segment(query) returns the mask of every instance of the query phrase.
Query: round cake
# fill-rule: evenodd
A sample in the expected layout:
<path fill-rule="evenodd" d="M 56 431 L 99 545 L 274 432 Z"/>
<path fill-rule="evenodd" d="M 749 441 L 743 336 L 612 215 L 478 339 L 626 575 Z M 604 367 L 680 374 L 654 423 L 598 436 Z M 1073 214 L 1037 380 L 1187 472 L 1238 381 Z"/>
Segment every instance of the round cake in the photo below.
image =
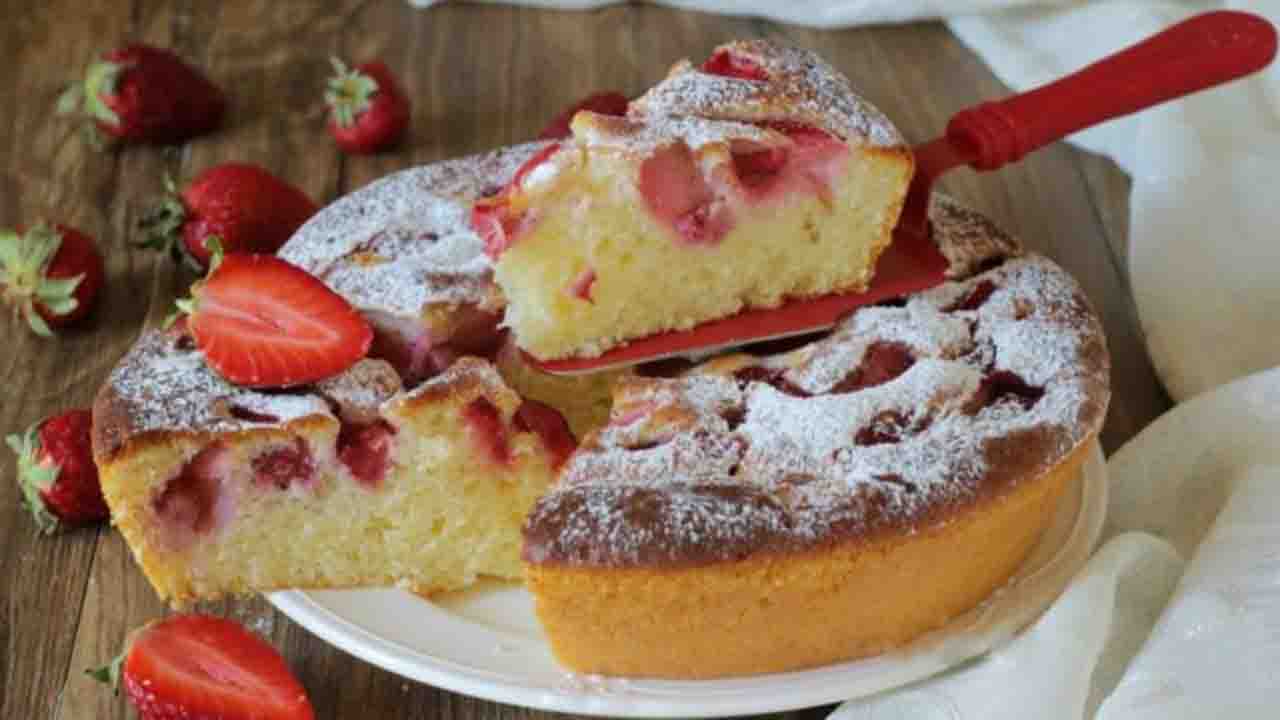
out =
<path fill-rule="evenodd" d="M 1100 326 L 1076 282 L 1049 260 L 1028 254 L 985 218 L 937 195 L 930 210 L 935 242 L 949 262 L 948 282 L 930 291 L 853 312 L 828 334 L 754 346 L 698 364 L 663 362 L 628 371 L 569 378 L 546 375 L 527 363 L 502 321 L 507 303 L 471 217 L 477 200 L 499 193 L 547 143 L 532 143 L 396 173 L 333 203 L 301 228 L 279 255 L 319 278 L 368 318 L 376 333 L 369 359 L 316 385 L 266 391 L 236 387 L 208 368 L 183 328 L 146 332 L 109 377 L 94 407 L 94 451 L 115 523 L 159 594 L 174 603 L 290 587 L 347 587 L 397 584 L 426 593 L 464 587 L 483 575 L 525 580 L 557 659 L 578 672 L 700 679 L 796 669 L 875 653 L 902 644 L 976 605 L 1008 579 L 1038 540 L 1101 426 L 1107 405 L 1109 360 Z"/>
<path fill-rule="evenodd" d="M 1075 282 L 1044 257 L 989 258 L 990 269 L 889 305 L 860 309 L 825 336 L 784 354 L 741 354 L 718 358 L 671 378 L 631 378 L 619 384 L 609 424 L 588 436 L 562 471 L 556 487 L 538 501 L 524 526 L 525 582 L 536 598 L 538 615 L 560 661 L 580 672 L 676 678 L 706 678 L 791 670 L 874 654 L 908 641 L 973 607 L 1008 580 L 1036 544 L 1103 422 L 1108 398 L 1108 357 L 1099 325 Z M 967 212 L 933 213 L 942 236 L 997 233 L 987 223 Z"/>

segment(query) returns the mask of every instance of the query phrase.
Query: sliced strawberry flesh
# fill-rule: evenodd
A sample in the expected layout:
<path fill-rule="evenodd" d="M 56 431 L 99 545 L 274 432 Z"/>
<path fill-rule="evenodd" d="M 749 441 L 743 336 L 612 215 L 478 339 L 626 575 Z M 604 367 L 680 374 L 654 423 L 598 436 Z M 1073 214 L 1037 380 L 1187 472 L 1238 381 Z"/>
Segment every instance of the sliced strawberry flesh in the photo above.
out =
<path fill-rule="evenodd" d="M 691 245 L 711 245 L 717 243 L 733 228 L 732 213 L 727 203 L 720 199 L 705 178 L 690 148 L 683 143 L 676 143 L 659 149 L 643 161 L 639 173 L 639 190 L 650 212 L 657 218 L 671 227 L 682 242 Z"/>
<path fill-rule="evenodd" d="M 505 252 L 512 244 L 517 226 L 517 218 L 513 217 L 504 195 L 497 198 L 479 200 L 473 207 L 470 220 L 472 228 L 482 240 L 487 255 L 495 260 Z"/>
<path fill-rule="evenodd" d="M 279 654 L 262 640 L 232 621 L 208 616 L 176 615 L 152 624 L 135 636 L 122 669 L 126 692 L 137 707 L 140 717 L 169 718 L 255 718 L 263 720 L 313 720 L 314 714 L 304 689 L 291 673 Z"/>
<path fill-rule="evenodd" d="M 342 372 L 367 354 L 373 334 L 367 322 L 345 300 L 308 273 L 274 256 L 232 254 L 195 290 L 196 308 L 188 323 L 197 345 L 210 365 L 231 382 L 252 387 L 281 387 L 317 381 Z"/>
<path fill-rule="evenodd" d="M 945 309 L 946 312 L 969 311 L 975 310 L 979 308 L 988 300 L 995 290 L 995 285 L 989 280 L 982 280 L 964 297 L 951 306 Z"/>
<path fill-rule="evenodd" d="M 776 178 L 786 164 L 789 152 L 784 148 L 771 148 L 752 152 L 734 153 L 733 158 L 734 168 L 738 178 L 741 183 L 751 189 L 757 189 L 766 185 Z"/>
<path fill-rule="evenodd" d="M 793 383 L 785 377 L 785 369 L 769 368 L 758 366 L 748 366 L 735 371 L 733 375 L 736 381 L 744 388 L 751 382 L 759 382 L 767 384 L 782 393 L 801 398 L 810 397 L 811 394 Z"/>
<path fill-rule="evenodd" d="M 508 466 L 513 460 L 508 439 L 508 430 L 497 407 L 485 397 L 480 396 L 462 408 L 462 418 L 473 443 L 483 456 L 495 465 Z"/>
<path fill-rule="evenodd" d="M 980 409 L 1003 402 L 1015 402 L 1024 409 L 1031 409 L 1043 396 L 1046 388 L 1029 384 L 1019 374 L 1006 370 L 997 370 L 984 377 L 970 404 L 969 410 L 976 413 Z"/>
<path fill-rule="evenodd" d="M 768 75 L 759 64 L 748 58 L 735 54 L 728 50 L 718 50 L 701 67 L 702 71 L 711 74 L 760 81 L 768 81 Z"/>
<path fill-rule="evenodd" d="M 562 466 L 577 448 L 577 443 L 563 415 L 552 407 L 532 399 L 525 399 L 515 414 L 513 424 L 517 430 L 536 433 L 552 457 L 552 467 L 557 469 Z"/>
<path fill-rule="evenodd" d="M 587 268 L 578 274 L 570 283 L 566 289 L 567 293 L 571 296 L 589 302 L 593 302 L 592 291 L 597 278 L 594 268 Z"/>
<path fill-rule="evenodd" d="M 372 423 L 359 425 L 343 424 L 340 430 L 338 441 L 338 455 L 341 462 L 345 464 L 357 481 L 371 489 L 378 489 L 385 478 L 390 465 L 390 455 L 395 434 L 395 429 L 383 420 Z"/>
<path fill-rule="evenodd" d="M 301 438 L 296 438 L 294 444 L 273 448 L 254 457 L 251 461 L 254 484 L 260 487 L 274 487 L 281 490 L 287 489 L 297 482 L 308 489 L 314 485 L 316 472 L 316 465 L 314 457 L 305 441 Z"/>
<path fill-rule="evenodd" d="M 786 122 L 770 122 L 764 126 L 786 135 L 792 142 L 791 147 L 762 150 L 734 150 L 734 167 L 739 181 L 745 189 L 748 203 L 754 204 L 790 193 L 806 193 L 818 196 L 829 207 L 833 200 L 831 186 L 843 167 L 849 150 L 844 143 L 822 130 L 808 125 Z"/>
<path fill-rule="evenodd" d="M 495 260 L 515 243 L 519 235 L 528 229 L 527 213 L 516 211 L 511 204 L 511 198 L 529 173 L 555 155 L 562 146 L 558 143 L 553 143 L 527 159 L 516 172 L 510 182 L 496 195 L 479 199 L 473 205 L 470 218 L 471 228 L 482 238 L 487 256 Z"/>
<path fill-rule="evenodd" d="M 914 364 L 915 358 L 910 349 L 905 344 L 890 342 L 875 342 L 866 349 L 859 367 L 838 383 L 831 389 L 830 393 L 848 393 L 886 383 L 898 377 Z"/>
<path fill-rule="evenodd" d="M 154 502 L 154 508 L 163 525 L 170 534 L 170 539 L 181 546 L 189 533 L 200 534 L 206 533 L 218 527 L 230 511 L 228 507 L 219 512 L 219 505 L 224 505 L 228 502 L 222 490 L 222 482 L 229 472 L 229 449 L 218 442 L 205 448 L 195 455 L 167 485 Z"/>
<path fill-rule="evenodd" d="M 574 117 L 578 112 L 588 111 L 603 115 L 616 116 L 624 116 L 627 112 L 629 101 L 627 97 L 617 92 L 607 91 L 592 94 L 569 108 L 554 119 L 539 135 L 539 139 L 552 139 L 567 138 L 571 133 L 571 124 Z"/>
<path fill-rule="evenodd" d="M 552 143 L 526 160 L 515 173 L 508 188 L 516 187 L 520 185 L 530 172 L 547 161 L 561 149 L 561 143 Z"/>

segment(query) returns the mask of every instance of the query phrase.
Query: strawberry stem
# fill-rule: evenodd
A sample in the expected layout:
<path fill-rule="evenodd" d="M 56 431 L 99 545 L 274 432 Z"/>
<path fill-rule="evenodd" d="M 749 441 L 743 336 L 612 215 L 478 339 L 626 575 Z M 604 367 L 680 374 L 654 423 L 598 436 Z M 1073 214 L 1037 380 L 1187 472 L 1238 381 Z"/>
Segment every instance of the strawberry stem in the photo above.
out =
<path fill-rule="evenodd" d="M 95 668 L 91 668 L 84 670 L 86 674 L 98 681 L 111 686 L 114 694 L 119 695 L 121 671 L 127 653 L 122 653 L 106 665 Z"/>
<path fill-rule="evenodd" d="M 216 235 L 209 235 L 204 240 L 204 245 L 210 252 L 209 268 L 204 278 L 192 284 L 189 297 L 176 299 L 175 302 L 176 310 L 167 317 L 162 326 L 166 329 L 170 328 L 181 316 L 194 314 L 197 307 L 197 295 L 200 288 L 206 280 L 214 274 L 223 262 L 225 254 L 221 238 Z"/>
<path fill-rule="evenodd" d="M 38 335 L 47 337 L 53 334 L 40 312 L 40 308 L 54 316 L 67 315 L 79 305 L 73 293 L 84 278 L 84 274 L 69 278 L 47 278 L 48 269 L 62 244 L 61 234 L 45 222 L 35 224 L 23 237 L 10 230 L 0 231 L 0 296 L 15 306 L 16 311 Z"/>
<path fill-rule="evenodd" d="M 379 90 L 376 80 L 368 75 L 347 67 L 340 59 L 334 57 L 330 59 L 336 74 L 329 79 L 324 97 L 338 125 L 343 128 L 350 127 L 358 117 L 370 108 L 372 98 Z"/>
<path fill-rule="evenodd" d="M 120 74 L 126 67 L 121 64 L 101 61 L 90 64 L 84 82 L 84 111 L 92 118 L 109 125 L 119 125 L 119 116 L 103 101 L 103 95 L 109 96 L 114 94 Z"/>
<path fill-rule="evenodd" d="M 40 493 L 55 484 L 60 468 L 41 465 L 37 459 L 39 442 L 38 440 L 39 422 L 28 429 L 23 436 L 13 435 L 6 437 L 6 442 L 17 455 L 18 472 L 17 477 L 22 496 L 22 503 L 32 514 L 37 528 L 41 533 L 50 534 L 58 528 L 58 520 L 46 507 Z"/>
<path fill-rule="evenodd" d="M 168 251 L 179 263 L 183 258 L 179 241 L 182 227 L 187 218 L 187 211 L 172 177 L 166 174 L 163 179 L 164 192 L 140 218 L 137 225 L 142 237 L 133 244 L 139 247 L 161 251 Z"/>

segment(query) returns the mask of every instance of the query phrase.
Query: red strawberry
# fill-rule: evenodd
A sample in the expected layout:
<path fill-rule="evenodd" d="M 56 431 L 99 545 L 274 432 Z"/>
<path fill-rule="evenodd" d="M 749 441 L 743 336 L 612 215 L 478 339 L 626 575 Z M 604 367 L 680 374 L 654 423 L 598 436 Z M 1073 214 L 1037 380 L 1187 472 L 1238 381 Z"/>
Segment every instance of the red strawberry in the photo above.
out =
<path fill-rule="evenodd" d="M 487 254 L 495 260 L 514 243 L 519 233 L 523 212 L 512 206 L 512 198 L 523 180 L 532 170 L 548 160 L 560 150 L 562 143 L 552 143 L 533 155 L 520 166 L 509 183 L 496 195 L 479 199 L 474 203 L 470 220 L 471 227 L 482 239 Z"/>
<path fill-rule="evenodd" d="M 209 615 L 175 615 L 153 622 L 132 633 L 124 654 L 105 667 L 88 671 L 90 675 L 117 688 L 122 683 L 141 720 L 314 720 L 314 712 L 305 690 L 273 647 L 232 620 Z"/>
<path fill-rule="evenodd" d="M 329 80 L 325 100 L 330 109 L 330 119 L 327 127 L 339 148 L 350 153 L 363 154 L 385 149 L 399 141 L 407 129 L 411 113 L 408 99 L 385 64 L 380 61 L 363 63 L 350 70 L 342 61 L 334 58 L 335 75 Z"/>
<path fill-rule="evenodd" d="M 188 315 L 187 326 L 207 364 L 230 382 L 251 387 L 283 387 L 318 381 L 344 371 L 366 355 L 374 336 L 368 323 L 348 302 L 310 274 L 274 256 L 257 254 L 232 254 L 222 258 L 217 244 L 208 277 L 192 285 L 191 298 L 177 302 L 180 310 Z"/>
<path fill-rule="evenodd" d="M 210 253 L 205 241 L 216 236 L 227 253 L 274 253 L 318 210 L 317 206 L 305 193 L 256 165 L 228 163 L 209 168 L 198 175 L 181 193 L 177 192 L 172 181 L 166 178 L 166 194 L 153 209 L 141 218 L 142 246 L 160 250 L 180 251 L 201 271 L 209 266 Z"/>
<path fill-rule="evenodd" d="M 713 54 L 701 67 L 702 71 L 709 74 L 760 81 L 768 81 L 768 75 L 760 65 L 753 60 L 743 56 L 737 55 L 726 49 L 722 49 Z"/>
<path fill-rule="evenodd" d="M 479 396 L 462 408 L 461 415 L 472 440 L 487 459 L 497 465 L 509 465 L 512 459 L 508 438 L 508 430 L 504 423 L 500 410 L 486 397 Z"/>
<path fill-rule="evenodd" d="M 73 85 L 58 99 L 59 114 L 82 113 L 92 120 L 98 131 L 125 142 L 169 144 L 181 142 L 216 129 L 220 126 L 226 107 L 225 94 L 198 70 L 187 64 L 170 50 L 139 44 L 134 44 L 108 52 L 88 67 L 84 80 Z M 101 139 L 97 133 L 92 133 L 95 139 Z"/>
<path fill-rule="evenodd" d="M 92 417 L 88 410 L 77 409 L 65 411 L 31 427 L 23 436 L 11 435 L 5 440 L 18 456 L 18 480 L 23 496 L 24 503 L 33 514 L 38 528 L 44 533 L 51 533 L 62 525 L 74 526 L 94 523 L 107 519 L 109 511 L 102 494 L 97 469 L 92 456 L 90 434 Z"/>
<path fill-rule="evenodd" d="M 605 91 L 591 94 L 559 115 L 539 133 L 538 139 L 559 139 L 569 137 L 571 133 L 570 128 L 573 117 L 580 111 L 590 111 L 605 115 L 622 116 L 626 114 L 629 101 L 623 94 L 613 91 Z"/>
<path fill-rule="evenodd" d="M 13 306 L 35 332 L 44 336 L 52 335 L 51 328 L 69 324 L 85 316 L 91 309 L 104 280 L 104 265 L 92 239 L 68 226 L 39 223 L 24 234 L 7 230 L 0 231 L 0 298 Z"/>
<path fill-rule="evenodd" d="M 560 468 L 577 448 L 577 443 L 563 415 L 552 407 L 531 399 L 524 399 L 514 417 L 514 425 L 517 430 L 535 433 L 542 441 L 546 449 L 552 456 L 552 468 Z"/>

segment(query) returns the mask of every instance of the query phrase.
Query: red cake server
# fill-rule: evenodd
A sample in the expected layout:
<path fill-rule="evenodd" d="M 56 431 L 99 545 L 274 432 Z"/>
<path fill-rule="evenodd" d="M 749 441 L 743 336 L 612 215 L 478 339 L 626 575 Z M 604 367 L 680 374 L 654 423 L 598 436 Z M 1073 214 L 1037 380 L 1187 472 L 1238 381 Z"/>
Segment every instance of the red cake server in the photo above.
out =
<path fill-rule="evenodd" d="M 683 331 L 664 332 L 632 341 L 594 358 L 572 358 L 544 361 L 529 357 L 534 366 L 554 374 L 582 374 L 674 357 L 697 357 L 752 343 L 822 331 L 854 309 L 942 284 L 947 264 L 930 237 L 927 213 L 934 181 L 945 171 L 964 165 L 983 171 L 996 169 L 1082 129 L 1251 74 L 1269 65 L 1277 51 L 1276 29 L 1265 19 L 1241 11 L 1216 11 L 1195 16 L 1148 39 L 1048 85 L 995 102 L 985 102 L 953 115 L 943 136 L 913 148 L 917 167 L 891 244 L 878 261 L 874 281 L 867 291 L 791 301 L 777 308 L 750 310 Z"/>

